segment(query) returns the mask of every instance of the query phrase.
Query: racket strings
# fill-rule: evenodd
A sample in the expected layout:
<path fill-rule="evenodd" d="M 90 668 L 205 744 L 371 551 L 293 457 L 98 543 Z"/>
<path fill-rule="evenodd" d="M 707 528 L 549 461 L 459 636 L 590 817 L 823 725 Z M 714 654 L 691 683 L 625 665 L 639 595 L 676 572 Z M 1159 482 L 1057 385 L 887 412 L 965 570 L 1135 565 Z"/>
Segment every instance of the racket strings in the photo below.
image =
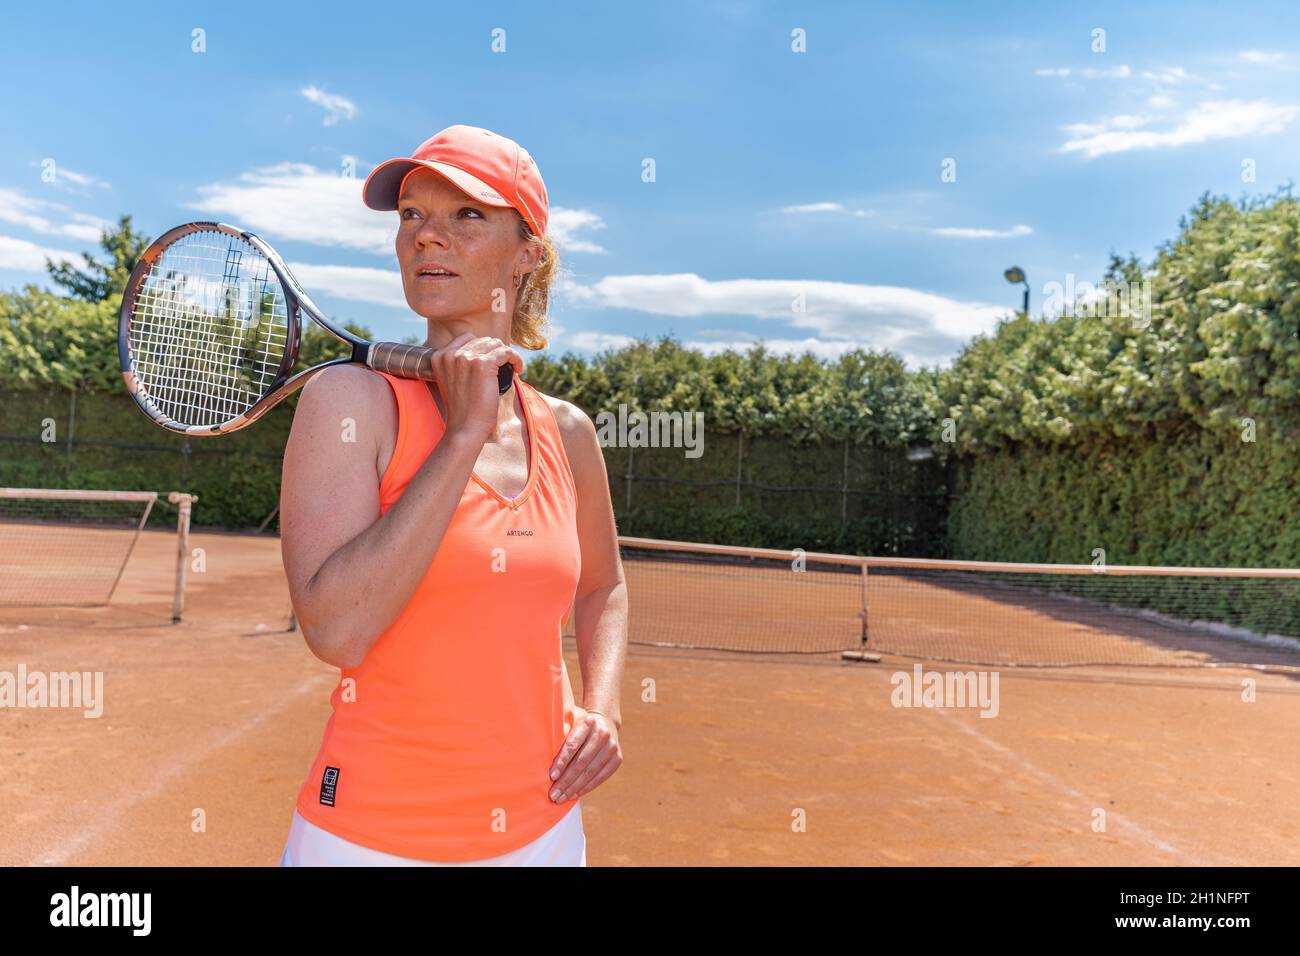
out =
<path fill-rule="evenodd" d="M 129 339 L 132 367 L 139 389 L 165 416 L 184 425 L 213 426 L 224 424 L 247 412 L 276 384 L 288 343 L 288 309 L 283 289 L 266 256 L 243 239 L 215 230 L 186 234 L 164 250 L 141 285 L 133 305 Z"/>

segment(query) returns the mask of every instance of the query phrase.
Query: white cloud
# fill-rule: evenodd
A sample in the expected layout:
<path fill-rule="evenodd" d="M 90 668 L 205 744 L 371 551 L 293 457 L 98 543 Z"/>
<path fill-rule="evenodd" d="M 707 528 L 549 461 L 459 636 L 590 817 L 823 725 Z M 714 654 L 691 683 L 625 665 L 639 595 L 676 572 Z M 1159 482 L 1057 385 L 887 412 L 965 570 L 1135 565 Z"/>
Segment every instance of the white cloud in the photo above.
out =
<path fill-rule="evenodd" d="M 624 310 L 684 318 L 712 315 L 733 315 L 777 322 L 813 333 L 809 340 L 823 342 L 826 350 L 859 346 L 894 350 L 910 361 L 933 362 L 949 358 L 963 343 L 976 334 L 990 331 L 1011 309 L 974 302 L 965 302 L 932 293 L 899 287 L 807 280 L 745 279 L 713 281 L 691 274 L 607 276 L 591 284 L 564 283 L 557 293 L 580 307 Z M 804 311 L 795 311 L 794 302 L 802 294 Z M 791 336 L 779 341 L 802 342 L 807 340 Z"/>
<path fill-rule="evenodd" d="M 378 268 L 314 264 L 295 262 L 288 264 L 290 270 L 313 299 L 327 295 L 352 301 L 363 302 L 404 309 L 409 308 L 403 289 L 401 275 L 398 271 Z"/>
<path fill-rule="evenodd" d="M 396 214 L 381 214 L 364 206 L 361 199 L 362 177 L 347 177 L 298 163 L 285 163 L 244 172 L 235 183 L 218 183 L 200 187 L 201 200 L 186 207 L 220 217 L 269 239 L 302 241 L 317 245 L 358 249 L 378 254 L 393 254 L 397 223 Z"/>
<path fill-rule="evenodd" d="M 1297 106 L 1261 100 L 1250 101 L 1227 100 L 1204 102 L 1190 110 L 1173 126 L 1164 130 L 1138 129 L 1133 117 L 1115 117 L 1098 124 L 1074 124 L 1064 129 L 1071 136 L 1059 149 L 1063 152 L 1081 152 L 1088 158 L 1140 149 L 1172 148 L 1214 140 L 1235 138 L 1279 132 L 1297 115 Z"/>
<path fill-rule="evenodd" d="M 324 110 L 323 125 L 328 126 L 336 125 L 341 119 L 352 120 L 358 112 L 355 104 L 344 97 L 326 92 L 313 85 L 305 88 L 300 91 L 303 96 L 311 102 Z"/>
<path fill-rule="evenodd" d="M 849 209 L 841 203 L 830 201 L 786 206 L 779 209 L 782 213 L 792 215 L 820 214 L 824 213 L 847 214 L 856 217 L 870 217 L 875 215 L 875 211 L 858 208 Z"/>
<path fill-rule="evenodd" d="M 844 212 L 844 207 L 841 203 L 835 202 L 819 202 L 815 203 L 788 206 L 782 207 L 781 212 L 789 214 L 803 214 L 827 212 Z"/>
<path fill-rule="evenodd" d="M 1156 71 L 1145 71 L 1141 74 L 1142 78 L 1158 83 L 1175 84 L 1194 79 L 1192 75 L 1188 74 L 1183 67 L 1174 67 Z"/>
<path fill-rule="evenodd" d="M 760 341 L 769 352 L 785 355 L 798 355 L 808 352 L 819 358 L 833 361 L 857 348 L 871 350 L 873 343 L 867 340 L 857 341 L 829 341 L 810 337 L 799 339 L 763 338 L 759 336 L 749 337 L 742 336 L 728 340 L 691 340 L 683 342 L 683 346 L 711 355 L 729 350 L 744 352 Z"/>
<path fill-rule="evenodd" d="M 1239 57 L 1245 62 L 1257 65 L 1277 65 L 1283 63 L 1287 59 L 1286 54 L 1274 51 L 1247 50 L 1240 52 Z"/>
<path fill-rule="evenodd" d="M 65 250 L 41 246 L 26 240 L 0 235 L 0 269 L 7 269 L 19 271 L 46 273 L 45 260 L 46 256 L 56 263 L 65 260 L 78 263 L 83 261 L 78 253 Z"/>
<path fill-rule="evenodd" d="M 394 255 L 394 244 L 398 223 L 396 213 L 380 213 L 365 206 L 360 198 L 365 176 L 347 177 L 302 163 L 285 163 L 244 172 L 236 181 L 200 186 L 201 200 L 186 207 L 229 221 L 271 240 L 300 241 L 320 246 L 356 249 L 379 255 Z M 576 235 L 581 231 L 606 227 L 600 217 L 588 211 L 552 207 L 548 229 L 561 252 L 603 252 L 603 248 Z"/>
<path fill-rule="evenodd" d="M 111 188 L 108 183 L 95 177 L 75 171 L 63 166 L 56 166 L 55 170 L 56 174 L 54 182 L 58 183 L 61 178 L 75 185 L 86 187 Z"/>
<path fill-rule="evenodd" d="M 1039 68 L 1034 70 L 1035 76 L 1064 78 L 1073 77 L 1090 80 L 1103 79 L 1119 79 L 1123 80 L 1139 78 L 1155 84 L 1174 85 L 1192 82 L 1205 84 L 1211 90 L 1222 89 L 1217 84 L 1211 83 L 1187 71 L 1182 67 L 1169 67 L 1153 70 L 1134 71 L 1128 64 L 1112 67 L 1086 67 L 1075 69 L 1066 67 L 1048 68 Z M 1074 88 L 1082 89 L 1083 85 L 1074 85 Z"/>
<path fill-rule="evenodd" d="M 1020 224 L 1005 230 L 978 228 L 946 227 L 935 228 L 928 231 L 933 235 L 947 238 L 974 239 L 1007 238 L 1029 235 L 1034 231 L 1027 225 Z"/>
<path fill-rule="evenodd" d="M 1084 137 L 1093 136 L 1111 130 L 1135 129 L 1145 125 L 1150 121 L 1146 117 L 1128 114 L 1121 114 L 1097 123 L 1074 123 L 1065 125 L 1062 130 L 1074 137 Z"/>
<path fill-rule="evenodd" d="M 0 222 L 7 222 L 41 234 L 71 238 L 97 245 L 104 229 L 112 230 L 114 226 L 101 218 L 73 210 L 63 204 L 36 198 L 16 190 L 0 187 Z"/>
<path fill-rule="evenodd" d="M 1135 129 L 1143 127 L 1149 123 L 1149 119 L 1140 115 L 1126 114 L 1120 114 L 1111 118 L 1110 123 L 1113 129 Z"/>
<path fill-rule="evenodd" d="M 546 230 L 561 252 L 602 254 L 608 251 L 601 246 L 577 235 L 582 230 L 600 230 L 606 228 L 606 224 L 600 216 L 588 210 L 553 207 L 549 212 Z"/>
<path fill-rule="evenodd" d="M 580 332 L 564 338 L 563 343 L 564 347 L 589 352 L 601 352 L 607 349 L 619 349 L 634 344 L 635 338 L 627 335 L 597 332 Z M 558 343 L 559 336 L 552 335 L 552 344 Z"/>
<path fill-rule="evenodd" d="M 1131 76 L 1132 72 L 1129 66 L 1125 65 L 1118 66 L 1120 67 L 1102 69 L 1094 68 L 1084 68 L 1079 71 L 1079 75 L 1087 79 L 1127 78 Z"/>
<path fill-rule="evenodd" d="M 1086 67 L 1075 71 L 1068 67 L 1046 68 L 1039 68 L 1034 70 L 1035 76 L 1064 78 L 1074 75 L 1089 79 L 1129 78 L 1132 74 L 1132 69 L 1126 65 L 1111 68 L 1102 68 Z"/>
<path fill-rule="evenodd" d="M 42 184 L 57 189 L 77 195 L 89 195 L 92 188 L 110 189 L 111 185 L 107 182 L 91 175 L 69 168 L 54 158 L 47 157 L 40 160 L 31 160 L 30 165 L 41 170 Z M 47 172 L 53 172 L 53 179 L 46 179 Z M 47 171 L 46 164 L 52 164 Z"/>
<path fill-rule="evenodd" d="M 1176 101 L 1171 97 L 1164 94 L 1157 94 L 1149 97 L 1147 101 L 1148 105 L 1154 109 L 1166 109 L 1172 107 Z"/>
<path fill-rule="evenodd" d="M 732 331 L 707 338 L 682 339 L 682 346 L 708 355 L 715 355 L 729 350 L 744 353 L 760 342 L 769 352 L 782 355 L 799 355 L 808 352 L 821 359 L 833 361 L 855 349 L 870 350 L 874 344 L 871 340 L 849 341 L 832 341 L 814 337 L 794 338 L 773 338 L 736 331 Z M 599 331 L 588 331 L 562 337 L 551 328 L 551 348 L 556 350 L 569 349 L 596 354 L 609 349 L 619 349 L 635 344 L 636 338 L 625 334 Z"/>

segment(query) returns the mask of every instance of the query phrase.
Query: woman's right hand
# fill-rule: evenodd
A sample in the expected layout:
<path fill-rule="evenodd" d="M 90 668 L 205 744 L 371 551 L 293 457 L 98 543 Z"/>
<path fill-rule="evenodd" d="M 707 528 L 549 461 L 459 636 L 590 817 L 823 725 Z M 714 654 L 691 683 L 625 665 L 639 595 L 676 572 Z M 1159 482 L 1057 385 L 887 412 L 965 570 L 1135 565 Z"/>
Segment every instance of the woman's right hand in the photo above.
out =
<path fill-rule="evenodd" d="M 466 331 L 435 352 L 431 360 L 437 386 L 446 406 L 446 427 L 448 432 L 465 433 L 486 443 L 497 427 L 500 396 L 498 370 L 501 365 L 512 364 L 517 376 L 523 369 L 523 360 L 515 350 L 498 338 L 478 336 Z"/>

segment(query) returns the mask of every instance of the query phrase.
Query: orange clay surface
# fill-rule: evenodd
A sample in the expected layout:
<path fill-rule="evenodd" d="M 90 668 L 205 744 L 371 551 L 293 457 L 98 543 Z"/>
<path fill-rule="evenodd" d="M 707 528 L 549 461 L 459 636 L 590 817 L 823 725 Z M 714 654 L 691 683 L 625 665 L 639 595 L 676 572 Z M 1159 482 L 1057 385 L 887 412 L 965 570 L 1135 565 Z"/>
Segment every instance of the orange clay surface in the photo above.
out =
<path fill-rule="evenodd" d="M 985 718 L 974 708 L 900 708 L 891 703 L 894 675 L 912 672 L 915 661 L 889 657 L 877 664 L 843 663 L 836 657 L 777 657 L 631 647 L 622 690 L 624 767 L 583 801 L 589 865 L 1134 865 L 1143 864 L 1300 865 L 1300 685 L 1292 675 L 1235 669 L 1082 668 L 999 671 L 998 714 Z M 145 532 L 110 606 L 90 609 L 0 609 L 0 671 L 90 671 L 104 674 L 103 715 L 89 720 L 78 710 L 11 708 L 0 711 L 0 864 L 275 865 L 280 855 L 299 786 L 319 744 L 337 671 L 311 656 L 300 632 L 288 632 L 289 602 L 275 537 L 194 533 L 190 545 L 205 549 L 206 571 L 189 575 L 184 623 L 169 623 L 175 535 Z M 576 646 L 565 639 L 568 667 L 582 700 Z"/>

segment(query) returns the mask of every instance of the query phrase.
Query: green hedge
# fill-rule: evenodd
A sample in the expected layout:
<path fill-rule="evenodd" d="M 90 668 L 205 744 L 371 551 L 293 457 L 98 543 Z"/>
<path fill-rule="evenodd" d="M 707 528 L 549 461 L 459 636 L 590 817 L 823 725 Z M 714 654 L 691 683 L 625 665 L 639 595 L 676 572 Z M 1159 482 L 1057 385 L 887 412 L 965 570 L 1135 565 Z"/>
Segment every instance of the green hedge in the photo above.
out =
<path fill-rule="evenodd" d="M 1188 426 L 1145 441 L 1108 440 L 1068 447 L 1018 446 L 1004 449 L 1000 454 L 964 461 L 956 479 L 956 498 L 949 517 L 947 551 L 973 559 L 1090 563 L 1095 548 L 1102 548 L 1109 564 L 1274 567 L 1300 567 L 1300 524 L 1293 519 L 1300 510 L 1300 445 L 1293 439 L 1265 432 L 1253 442 Z"/>

